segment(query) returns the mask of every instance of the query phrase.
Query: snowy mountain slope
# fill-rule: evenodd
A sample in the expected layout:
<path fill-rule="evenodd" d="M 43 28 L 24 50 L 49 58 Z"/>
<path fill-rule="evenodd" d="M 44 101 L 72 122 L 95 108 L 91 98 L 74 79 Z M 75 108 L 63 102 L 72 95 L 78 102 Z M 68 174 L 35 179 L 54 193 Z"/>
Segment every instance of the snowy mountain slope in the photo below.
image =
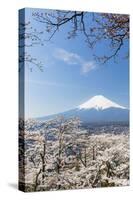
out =
<path fill-rule="evenodd" d="M 98 95 L 91 98 L 91 99 L 77 107 L 80 109 L 91 109 L 93 108 L 97 110 L 103 110 L 109 108 L 117 108 L 126 109 L 125 107 L 121 106 L 114 102 L 113 102 L 105 97 L 101 95 Z"/>
<path fill-rule="evenodd" d="M 74 117 L 79 117 L 81 121 L 86 122 L 110 122 L 129 121 L 129 110 L 125 107 L 113 102 L 105 97 L 101 95 L 99 95 L 91 98 L 91 99 L 80 105 L 74 109 L 61 113 L 56 114 L 44 117 L 38 118 L 40 120 L 48 120 L 55 117 L 63 115 L 65 118 Z"/>

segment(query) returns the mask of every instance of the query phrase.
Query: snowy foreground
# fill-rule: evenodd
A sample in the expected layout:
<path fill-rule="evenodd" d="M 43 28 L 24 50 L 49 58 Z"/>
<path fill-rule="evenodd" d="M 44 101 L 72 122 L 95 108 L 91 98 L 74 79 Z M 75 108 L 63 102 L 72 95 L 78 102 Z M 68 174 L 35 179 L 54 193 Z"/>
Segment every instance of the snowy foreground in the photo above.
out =
<path fill-rule="evenodd" d="M 129 138 L 128 127 L 120 126 L 121 135 L 116 133 L 118 129 L 114 126 L 108 129 L 108 133 L 100 130 L 99 135 L 97 127 L 97 133 L 91 134 L 88 133 L 89 131 L 80 126 L 80 121 L 76 118 L 65 120 L 62 118 L 57 119 L 45 122 L 38 122 L 34 120 L 27 120 L 24 125 L 21 120 L 20 127 L 20 181 L 20 187 L 25 191 L 36 191 L 55 190 L 68 189 L 91 188 L 100 187 L 121 186 L 125 186 L 129 185 Z"/>

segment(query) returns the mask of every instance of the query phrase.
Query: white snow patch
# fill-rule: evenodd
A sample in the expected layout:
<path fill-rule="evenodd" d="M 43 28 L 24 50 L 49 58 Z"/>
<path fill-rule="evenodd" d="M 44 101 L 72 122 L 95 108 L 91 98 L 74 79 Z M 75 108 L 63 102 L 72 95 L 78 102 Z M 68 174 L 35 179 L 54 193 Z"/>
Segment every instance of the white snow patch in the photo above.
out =
<path fill-rule="evenodd" d="M 113 108 L 117 108 L 126 109 L 126 107 L 124 107 L 114 102 L 113 102 L 105 97 L 101 95 L 98 95 L 91 98 L 91 99 L 82 104 L 77 107 L 80 109 L 93 109 L 91 108 L 98 110 L 102 110 L 113 107 Z"/>

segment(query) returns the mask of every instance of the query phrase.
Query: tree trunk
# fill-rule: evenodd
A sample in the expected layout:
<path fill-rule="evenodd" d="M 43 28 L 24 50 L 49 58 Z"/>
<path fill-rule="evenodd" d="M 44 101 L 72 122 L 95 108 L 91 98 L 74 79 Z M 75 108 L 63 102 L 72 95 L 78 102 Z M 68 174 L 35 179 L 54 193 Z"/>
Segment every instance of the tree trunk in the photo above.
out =
<path fill-rule="evenodd" d="M 40 169 L 38 173 L 36 175 L 35 182 L 34 191 L 38 190 L 37 189 L 38 183 L 38 178 L 42 170 Z"/>
<path fill-rule="evenodd" d="M 96 158 L 95 150 L 95 146 L 93 146 L 93 160 L 97 159 Z"/>
<path fill-rule="evenodd" d="M 44 184 L 45 172 L 45 162 L 46 150 L 46 146 L 44 141 L 43 148 L 43 153 L 40 153 L 41 158 L 42 162 L 42 184 Z"/>
<path fill-rule="evenodd" d="M 87 165 L 87 158 L 86 147 L 85 148 L 85 156 L 84 154 L 85 158 L 84 156 L 85 162 L 85 168 Z"/>

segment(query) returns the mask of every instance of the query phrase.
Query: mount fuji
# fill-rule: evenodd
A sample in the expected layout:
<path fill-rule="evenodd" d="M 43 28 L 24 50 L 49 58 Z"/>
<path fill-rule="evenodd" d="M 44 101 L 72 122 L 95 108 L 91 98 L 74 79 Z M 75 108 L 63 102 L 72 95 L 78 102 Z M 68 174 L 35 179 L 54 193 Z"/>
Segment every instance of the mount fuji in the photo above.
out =
<path fill-rule="evenodd" d="M 84 103 L 78 106 L 74 109 L 61 113 L 56 114 L 38 118 L 40 120 L 46 120 L 59 116 L 64 116 L 65 118 L 74 117 L 79 117 L 81 121 L 86 123 L 87 122 L 118 122 L 129 121 L 129 109 L 116 103 L 101 95 L 98 95 L 93 97 Z"/>

